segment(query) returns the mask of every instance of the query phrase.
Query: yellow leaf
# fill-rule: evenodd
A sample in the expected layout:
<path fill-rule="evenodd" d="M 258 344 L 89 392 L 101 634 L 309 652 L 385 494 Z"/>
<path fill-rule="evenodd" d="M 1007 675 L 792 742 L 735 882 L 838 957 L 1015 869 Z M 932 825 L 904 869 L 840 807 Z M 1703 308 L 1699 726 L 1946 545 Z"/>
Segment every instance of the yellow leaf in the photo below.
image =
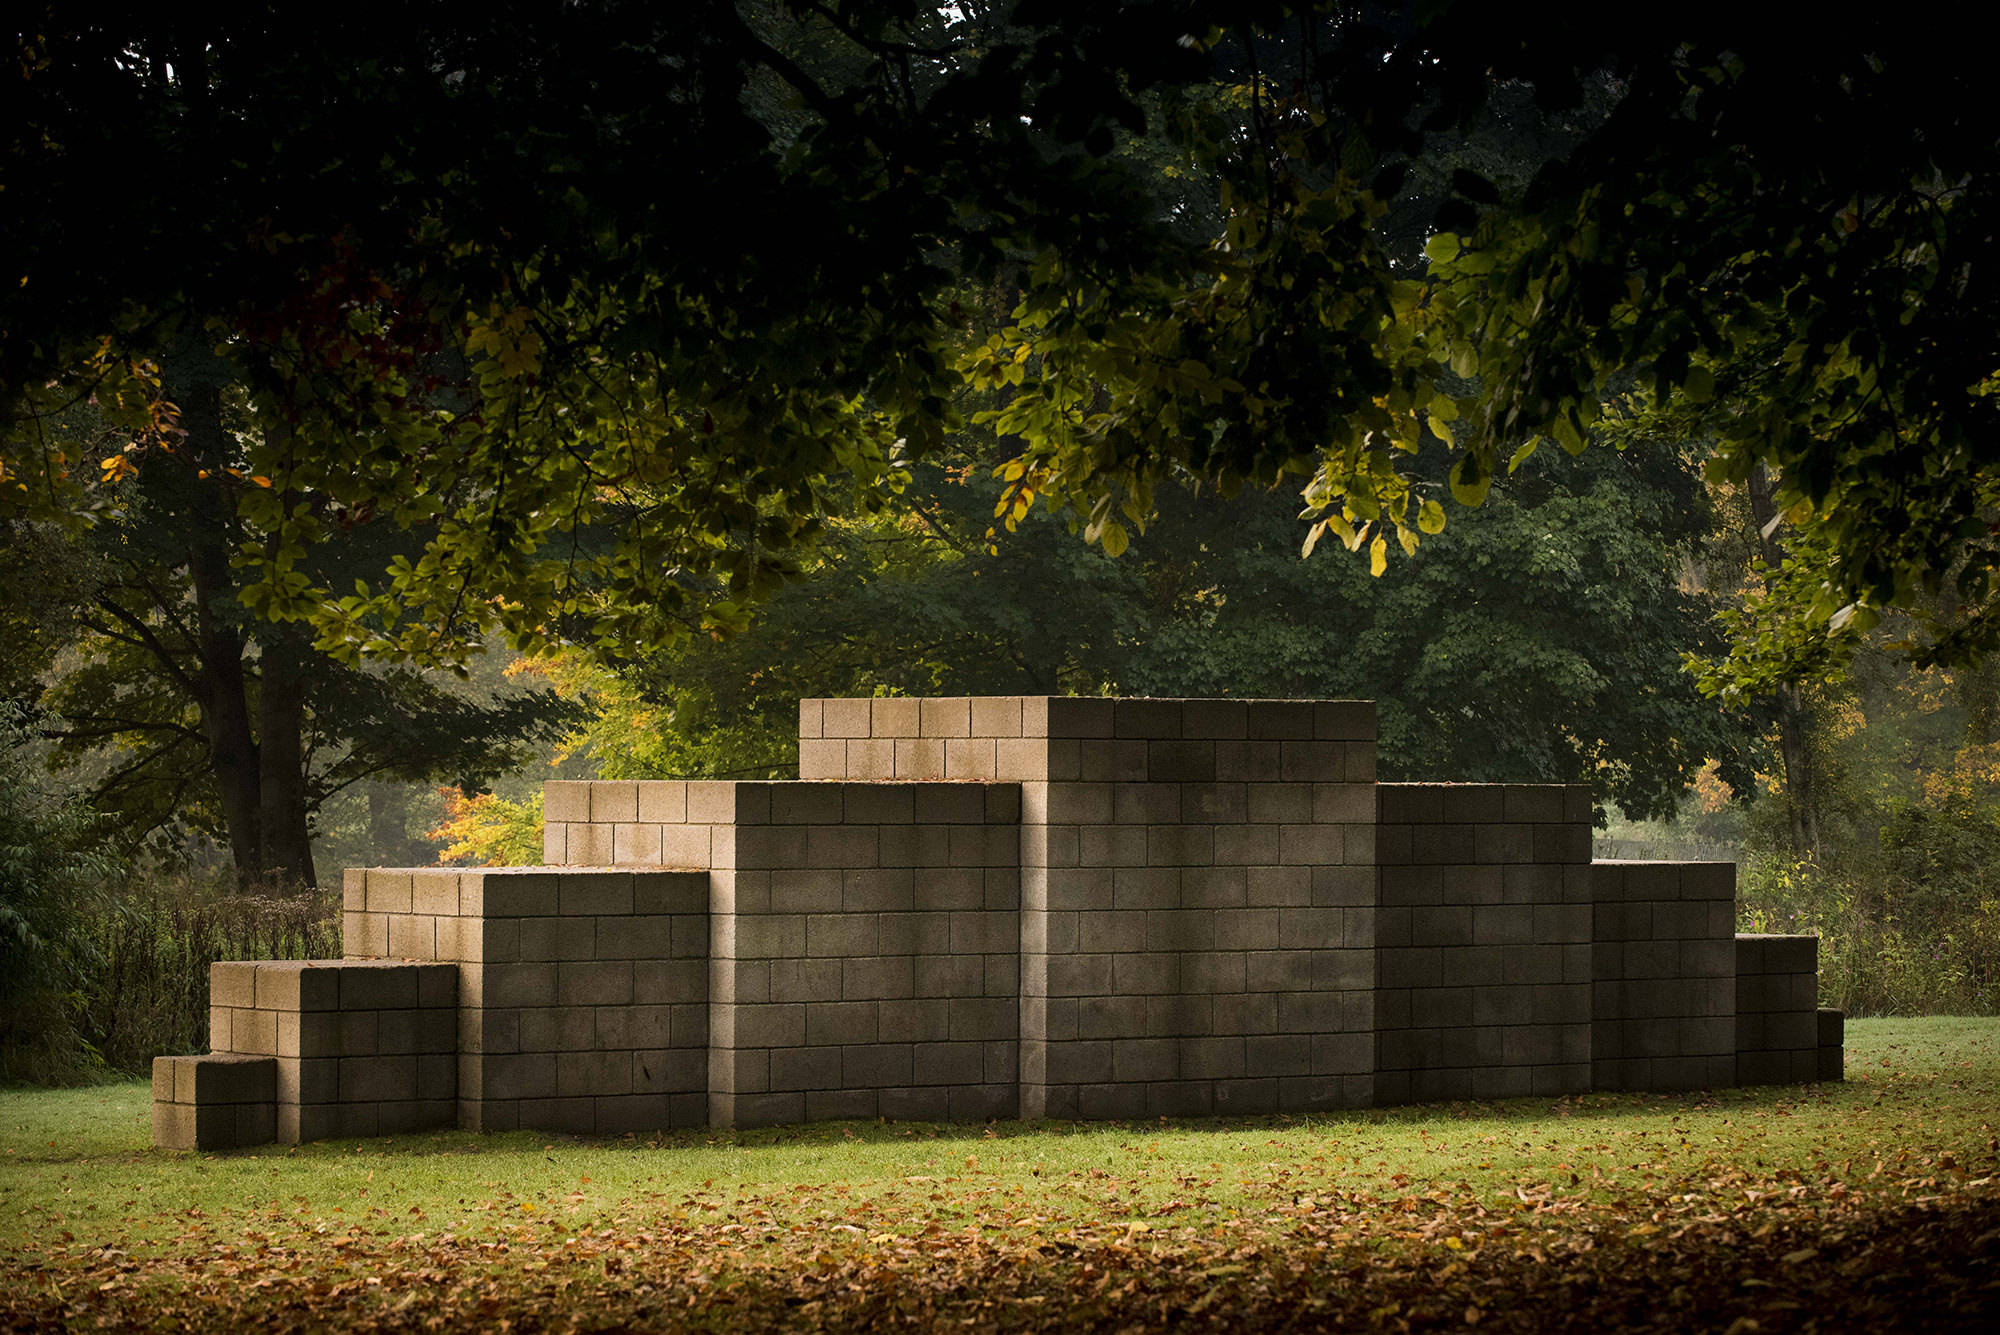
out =
<path fill-rule="evenodd" d="M 1386 571 L 1387 559 L 1387 542 L 1385 537 L 1378 534 L 1370 544 L 1370 575 L 1378 577 Z"/>

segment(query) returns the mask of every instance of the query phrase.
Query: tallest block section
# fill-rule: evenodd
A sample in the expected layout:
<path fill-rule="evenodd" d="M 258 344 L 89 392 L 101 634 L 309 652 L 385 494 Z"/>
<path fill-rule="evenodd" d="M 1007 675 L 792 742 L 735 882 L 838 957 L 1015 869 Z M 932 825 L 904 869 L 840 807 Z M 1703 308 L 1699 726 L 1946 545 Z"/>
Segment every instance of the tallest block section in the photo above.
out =
<path fill-rule="evenodd" d="M 801 778 L 956 780 L 1020 783 L 1020 1115 L 1064 1117 L 1226 1114 L 1362 1106 L 1372 1103 L 1375 964 L 1375 706 L 1367 702 L 982 697 L 914 700 L 804 700 L 801 707 Z"/>

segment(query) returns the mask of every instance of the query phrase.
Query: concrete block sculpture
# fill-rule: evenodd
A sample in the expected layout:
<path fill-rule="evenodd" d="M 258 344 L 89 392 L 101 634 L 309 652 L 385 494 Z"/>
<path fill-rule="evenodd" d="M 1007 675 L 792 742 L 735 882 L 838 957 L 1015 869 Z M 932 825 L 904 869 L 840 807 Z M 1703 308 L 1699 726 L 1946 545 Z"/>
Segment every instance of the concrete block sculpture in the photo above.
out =
<path fill-rule="evenodd" d="M 211 1054 L 156 1066 L 156 1144 L 200 1149 L 445 1127 L 605 1132 L 865 1117 L 953 1120 L 1214 1115 L 1349 1108 L 1415 1101 L 1840 1078 L 1840 1015 L 1815 1009 L 1813 938 L 1734 937 L 1733 864 L 1592 862 L 1588 789 L 1534 784 L 1377 784 L 1374 706 L 1368 702 L 988 697 L 802 701 L 798 782 L 550 782 L 543 867 L 361 870 L 345 874 L 342 961 L 217 963 L 211 975 Z"/>

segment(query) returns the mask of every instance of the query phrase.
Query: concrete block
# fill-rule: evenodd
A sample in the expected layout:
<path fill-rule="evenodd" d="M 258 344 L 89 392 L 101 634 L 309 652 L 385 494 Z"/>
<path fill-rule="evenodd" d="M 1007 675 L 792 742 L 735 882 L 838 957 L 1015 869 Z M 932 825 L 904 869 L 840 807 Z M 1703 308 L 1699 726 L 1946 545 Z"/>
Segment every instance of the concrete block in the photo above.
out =
<path fill-rule="evenodd" d="M 821 737 L 826 738 L 869 738 L 872 731 L 872 702 L 867 698 L 829 699 L 821 701 Z"/>
<path fill-rule="evenodd" d="M 1251 739 L 1286 740 L 1307 740 L 1315 737 L 1315 702 L 1306 701 L 1272 700 L 1252 700 L 1247 703 L 1247 734 Z"/>
<path fill-rule="evenodd" d="M 1565 824 L 1561 825 L 1537 825 L 1532 828 L 1532 843 L 1533 857 L 1538 861 L 1554 863 L 1587 865 L 1591 860 L 1592 832 L 1589 826 Z"/>
<path fill-rule="evenodd" d="M 809 866 L 819 868 L 862 868 L 880 866 L 877 826 L 816 825 L 804 828 L 805 839 L 802 853 L 788 847 L 770 850 L 772 856 L 765 858 L 760 847 L 760 864 L 774 867 Z M 739 847 L 744 832 L 738 831 Z M 784 856 L 781 860 L 777 855 L 781 850 Z"/>
<path fill-rule="evenodd" d="M 971 736 L 971 700 L 965 697 L 925 698 L 919 701 L 919 734 L 926 738 L 967 738 Z"/>
<path fill-rule="evenodd" d="M 594 781 L 589 784 L 590 820 L 593 824 L 633 823 L 637 821 L 638 804 L 637 785 L 631 781 Z"/>
<path fill-rule="evenodd" d="M 1241 742 L 1221 741 L 1216 743 L 1216 776 L 1218 781 L 1262 783 L 1279 781 L 1283 776 L 1282 742 L 1274 740 L 1250 740 Z"/>
<path fill-rule="evenodd" d="M 642 825 L 681 824 L 687 821 L 686 783 L 678 781 L 655 781 L 636 782 L 636 821 Z"/>
<path fill-rule="evenodd" d="M 1503 787 L 1502 798 L 1503 820 L 1510 823 L 1540 823 L 1561 824 L 1565 817 L 1565 790 L 1561 785 L 1541 784 L 1508 784 Z"/>
<path fill-rule="evenodd" d="M 256 962 L 218 961 L 209 966 L 209 995 L 211 1007 L 250 1008 L 256 1006 L 256 974 L 257 966 Z"/>
<path fill-rule="evenodd" d="M 1818 938 L 1813 936 L 1766 936 L 1765 941 L 1765 970 L 1770 973 L 1814 974 L 1817 970 Z"/>
<path fill-rule="evenodd" d="M 1765 1018 L 1765 1042 L 1770 1048 L 1797 1049 L 1818 1049 L 1818 1023 L 1816 1011 L 1799 1010 L 1769 1014 Z"/>
<path fill-rule="evenodd" d="M 1378 819 L 1386 824 L 1434 824 L 1442 821 L 1442 790 L 1438 784 L 1396 784 L 1377 785 Z"/>
<path fill-rule="evenodd" d="M 1023 699 L 1017 696 L 973 697 L 970 701 L 970 731 L 972 736 L 990 738 L 1021 737 L 1023 727 Z"/>
<path fill-rule="evenodd" d="M 612 827 L 612 853 L 609 864 L 619 866 L 656 866 L 661 864 L 662 844 L 662 825 L 619 824 Z"/>
<path fill-rule="evenodd" d="M 410 912 L 420 915 L 440 915 L 455 916 L 460 912 L 459 891 L 460 873 L 454 869 L 427 869 L 417 869 L 411 873 L 412 905 Z"/>
<path fill-rule="evenodd" d="M 877 917 L 863 912 L 825 915 L 809 915 L 804 918 L 804 952 L 781 951 L 780 953 L 803 953 L 815 956 L 854 956 L 875 954 L 877 947 Z M 789 923 L 797 920 L 790 915 L 778 921 Z M 739 937 L 739 952 L 743 949 Z"/>
<path fill-rule="evenodd" d="M 337 1009 L 339 1004 L 337 962 L 282 961 L 260 962 L 255 963 L 255 1004 L 261 1009 L 284 1011 L 327 1011 Z"/>
<path fill-rule="evenodd" d="M 552 916 L 558 912 L 558 874 L 551 871 L 505 872 L 488 872 L 483 885 L 484 909 L 488 918 Z"/>
<path fill-rule="evenodd" d="M 874 957 L 842 960 L 842 996 L 848 1000 L 867 1000 L 909 998 L 915 995 L 913 966 L 910 957 Z"/>
<path fill-rule="evenodd" d="M 436 918 L 406 914 L 389 914 L 387 918 L 387 952 L 389 957 L 404 960 L 434 960 L 436 956 Z"/>
<path fill-rule="evenodd" d="M 417 1057 L 404 1054 L 344 1058 L 340 1060 L 338 1076 L 341 1103 L 346 1104 L 417 1099 L 419 1087 Z"/>
<path fill-rule="evenodd" d="M 563 961 L 557 965 L 557 1004 L 567 1006 L 629 1005 L 633 1003 L 635 994 L 633 965 L 628 961 Z"/>
<path fill-rule="evenodd" d="M 1248 735 L 1248 703 L 1240 700 L 1210 699 L 1191 699 L 1180 702 L 1180 736 L 1187 739 L 1245 739 Z"/>
<path fill-rule="evenodd" d="M 342 892 L 342 907 L 344 911 L 353 912 L 366 911 L 366 870 L 349 868 L 343 871 Z"/>
<path fill-rule="evenodd" d="M 875 738 L 917 738 L 920 734 L 920 704 L 916 698 L 878 698 L 870 700 L 870 735 Z"/>
<path fill-rule="evenodd" d="M 1377 710 L 1373 701 L 1319 701 L 1314 704 L 1314 737 L 1320 740 L 1360 741 L 1374 742 L 1377 736 Z"/>
<path fill-rule="evenodd" d="M 1137 698 L 1117 698 L 1112 701 L 1113 735 L 1120 739 L 1178 739 L 1181 734 L 1181 702 L 1176 700 Z"/>
<path fill-rule="evenodd" d="M 1736 865 L 1730 862 L 1681 863 L 1679 892 L 1684 900 L 1705 901 L 1734 901 L 1736 888 Z"/>
<path fill-rule="evenodd" d="M 910 868 L 856 868 L 841 872 L 841 907 L 844 912 L 905 912 L 913 910 L 916 904 L 916 875 Z M 803 954 L 803 948 L 790 953 Z"/>
<path fill-rule="evenodd" d="M 415 966 L 397 963 L 345 962 L 338 968 L 340 1009 L 346 1011 L 415 1008 L 418 1000 L 418 971 Z"/>
<path fill-rule="evenodd" d="M 847 777 L 847 742 L 836 739 L 802 739 L 799 744 L 799 776 L 801 780 L 841 779 Z"/>
<path fill-rule="evenodd" d="M 1481 863 L 1523 863 L 1536 861 L 1535 827 L 1520 825 L 1495 823 L 1474 825 L 1474 858 Z"/>
<path fill-rule="evenodd" d="M 152 1106 L 152 1143 L 156 1148 L 176 1150 L 194 1150 L 207 1147 L 200 1145 L 195 1107 L 156 1100 Z M 230 1124 L 233 1138 L 233 1117 Z"/>
<path fill-rule="evenodd" d="M 843 795 L 848 788 L 865 789 L 875 785 L 812 781 L 775 785 L 770 797 L 770 819 L 776 825 L 839 824 L 852 817 L 846 816 Z"/>
<path fill-rule="evenodd" d="M 1441 820 L 1447 825 L 1469 825 L 1494 823 L 1505 820 L 1505 785 L 1493 784 L 1440 784 Z"/>
<path fill-rule="evenodd" d="M 590 782 L 551 780 L 544 783 L 544 808 L 545 820 L 551 823 L 586 822 L 590 821 Z"/>

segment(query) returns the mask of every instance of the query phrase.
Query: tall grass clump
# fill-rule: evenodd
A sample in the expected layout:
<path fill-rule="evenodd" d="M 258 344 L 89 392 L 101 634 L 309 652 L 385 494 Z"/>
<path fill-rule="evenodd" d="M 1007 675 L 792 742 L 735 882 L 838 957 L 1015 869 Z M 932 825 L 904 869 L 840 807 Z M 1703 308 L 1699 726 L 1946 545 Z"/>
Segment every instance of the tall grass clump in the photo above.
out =
<path fill-rule="evenodd" d="M 1820 938 L 1819 1001 L 1857 1015 L 2000 1015 L 2000 817 L 1973 809 L 1910 805 L 1886 810 L 1872 846 L 1857 839 L 1834 857 L 1818 860 L 1766 855 L 1753 858 L 1743 872 L 1738 895 L 1739 931 L 1817 934 Z"/>
<path fill-rule="evenodd" d="M 105 897 L 83 928 L 98 961 L 77 1018 L 80 1033 L 111 1070 L 144 1073 L 154 1056 L 208 1050 L 208 966 L 217 960 L 335 958 L 341 954 L 339 891 L 272 886 L 246 891 L 236 886 L 233 875 L 225 870 L 205 874 L 190 872 L 158 876 L 127 885 L 119 894 Z"/>

